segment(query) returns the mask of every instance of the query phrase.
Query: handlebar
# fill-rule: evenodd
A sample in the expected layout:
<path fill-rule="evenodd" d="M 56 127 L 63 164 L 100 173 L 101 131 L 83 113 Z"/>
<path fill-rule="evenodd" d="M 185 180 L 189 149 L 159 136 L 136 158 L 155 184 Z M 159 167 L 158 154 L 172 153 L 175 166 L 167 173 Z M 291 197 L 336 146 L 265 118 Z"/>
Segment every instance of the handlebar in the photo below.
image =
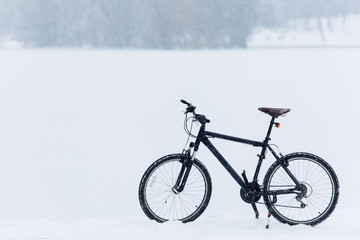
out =
<path fill-rule="evenodd" d="M 205 117 L 205 115 L 197 114 L 195 112 L 196 106 L 194 106 L 190 103 L 182 99 L 181 98 L 180 102 L 187 105 L 187 107 L 185 113 L 185 114 L 189 113 L 193 113 L 194 116 L 196 120 L 198 120 L 203 126 L 206 123 L 210 123 L 210 120 Z"/>
<path fill-rule="evenodd" d="M 182 103 L 187 105 L 188 107 L 186 109 L 185 114 L 189 113 L 190 112 L 195 113 L 195 110 L 196 106 L 194 106 L 190 103 L 182 99 L 183 100 L 180 100 Z"/>

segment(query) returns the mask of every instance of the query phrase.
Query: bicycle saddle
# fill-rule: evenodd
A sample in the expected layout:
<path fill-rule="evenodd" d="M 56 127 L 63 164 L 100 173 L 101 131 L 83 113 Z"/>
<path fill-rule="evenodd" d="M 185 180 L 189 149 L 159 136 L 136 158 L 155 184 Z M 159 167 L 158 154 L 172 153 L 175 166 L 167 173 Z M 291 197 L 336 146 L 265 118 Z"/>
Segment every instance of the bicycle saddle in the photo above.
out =
<path fill-rule="evenodd" d="M 264 107 L 257 109 L 263 112 L 268 114 L 273 117 L 276 118 L 289 112 L 290 112 L 290 108 L 267 108 Z"/>

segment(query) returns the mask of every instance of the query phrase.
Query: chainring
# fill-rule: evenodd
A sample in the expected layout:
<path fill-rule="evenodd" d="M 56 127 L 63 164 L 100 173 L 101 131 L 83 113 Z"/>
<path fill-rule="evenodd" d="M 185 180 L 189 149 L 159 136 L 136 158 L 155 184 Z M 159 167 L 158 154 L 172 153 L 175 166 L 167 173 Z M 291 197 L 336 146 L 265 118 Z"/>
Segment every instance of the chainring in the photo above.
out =
<path fill-rule="evenodd" d="M 258 202 L 260 200 L 261 196 L 259 196 L 253 197 L 253 194 L 257 193 L 255 192 L 260 192 L 261 190 L 260 186 L 257 183 L 253 188 L 249 188 L 251 189 L 249 193 L 250 194 L 246 193 L 241 187 L 240 194 L 241 198 L 247 203 Z"/>

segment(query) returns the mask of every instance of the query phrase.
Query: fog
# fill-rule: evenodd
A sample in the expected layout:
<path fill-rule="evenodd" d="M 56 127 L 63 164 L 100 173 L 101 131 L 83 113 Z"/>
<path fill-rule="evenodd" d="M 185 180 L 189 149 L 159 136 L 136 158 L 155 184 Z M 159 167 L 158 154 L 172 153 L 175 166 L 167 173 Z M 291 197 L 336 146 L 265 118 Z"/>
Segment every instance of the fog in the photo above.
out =
<path fill-rule="evenodd" d="M 0 0 L 0 43 L 11 40 L 19 42 L 24 47 L 69 47 L 120 48 L 185 49 L 224 48 L 246 48 L 249 37 L 257 27 L 274 28 L 284 27 L 290 29 L 307 31 L 316 29 L 324 40 L 324 30 L 333 30 L 334 19 L 340 17 L 344 28 L 348 15 L 360 13 L 360 2 L 355 0 L 293 0 L 289 1 L 275 0 L 225 0 L 220 2 L 216 0 L 190 0 L 174 1 L 152 0 L 76 0 Z M 310 23 L 315 21 L 315 25 Z"/>

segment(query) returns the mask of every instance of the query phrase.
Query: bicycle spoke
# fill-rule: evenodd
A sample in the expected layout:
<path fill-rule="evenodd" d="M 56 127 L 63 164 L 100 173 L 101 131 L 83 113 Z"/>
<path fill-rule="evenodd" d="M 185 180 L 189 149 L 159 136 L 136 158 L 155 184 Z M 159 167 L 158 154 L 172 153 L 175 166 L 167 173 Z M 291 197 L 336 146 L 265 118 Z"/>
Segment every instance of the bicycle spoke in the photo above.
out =
<path fill-rule="evenodd" d="M 294 223 L 312 222 L 321 217 L 328 209 L 333 200 L 334 190 L 334 184 L 327 170 L 321 165 L 315 161 L 310 159 L 295 158 L 289 161 L 288 169 L 296 178 L 304 190 L 304 195 L 298 195 L 302 192 L 297 191 L 292 194 L 277 194 L 277 202 L 273 206 L 274 210 L 278 216 Z M 288 190 L 295 187 L 295 185 L 288 175 L 279 164 L 276 169 L 274 169 L 268 183 L 267 189 L 271 191 L 284 190 Z"/>
<path fill-rule="evenodd" d="M 165 162 L 162 166 L 155 169 L 149 178 L 148 184 L 146 188 L 146 197 L 149 208 L 152 209 L 153 213 L 163 219 L 174 220 L 180 220 L 192 215 L 203 203 L 206 193 L 206 185 L 203 174 L 196 165 L 193 165 L 189 174 L 186 185 L 182 192 L 178 193 L 173 192 L 172 189 L 178 177 L 182 164 L 179 160 L 174 161 Z"/>

